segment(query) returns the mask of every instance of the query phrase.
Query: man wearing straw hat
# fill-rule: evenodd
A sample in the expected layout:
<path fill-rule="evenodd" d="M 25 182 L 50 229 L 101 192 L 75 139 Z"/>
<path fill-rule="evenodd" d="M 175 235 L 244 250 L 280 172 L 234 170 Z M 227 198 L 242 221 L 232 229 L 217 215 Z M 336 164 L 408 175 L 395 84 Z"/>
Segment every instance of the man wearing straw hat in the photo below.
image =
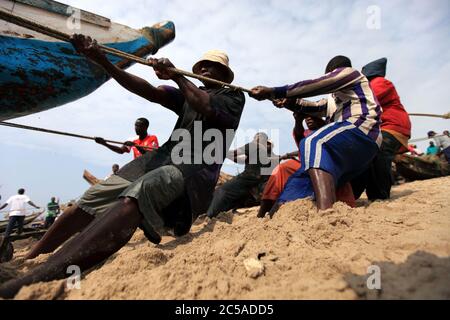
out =
<path fill-rule="evenodd" d="M 84 271 L 105 260 L 128 242 L 138 227 L 142 229 L 149 240 L 159 244 L 163 232 L 170 230 L 177 236 L 187 233 L 196 217 L 207 210 L 220 172 L 221 166 L 232 140 L 228 137 L 227 144 L 214 141 L 217 146 L 215 162 L 206 161 L 203 157 L 204 150 L 212 144 L 202 140 L 204 133 L 210 129 L 220 133 L 225 137 L 227 133 L 234 132 L 238 127 L 245 102 L 245 98 L 242 92 L 224 88 L 217 84 L 204 81 L 204 87 L 198 87 L 183 76 L 172 71 L 173 65 L 168 59 L 150 59 L 157 76 L 161 79 L 174 81 L 179 88 L 168 86 L 154 87 L 146 81 L 114 66 L 92 40 L 81 35 L 74 35 L 73 42 L 75 48 L 103 68 L 125 88 L 176 113 L 178 117 L 171 139 L 154 152 L 145 154 L 126 165 L 117 174 L 104 182 L 89 189 L 73 209 L 61 216 L 44 237 L 36 249 L 28 255 L 29 258 L 45 252 L 52 252 L 63 242 L 76 233 L 81 232 L 69 241 L 43 264 L 23 277 L 9 282 L 0 287 L 0 297 L 12 298 L 22 286 L 37 282 L 63 278 L 69 265 L 77 265 Z M 229 83 L 233 81 L 234 75 L 229 65 L 228 57 L 223 51 L 213 50 L 207 52 L 193 67 L 193 73 Z M 183 161 L 178 162 L 180 154 Z M 184 141 L 179 142 L 181 135 Z"/>

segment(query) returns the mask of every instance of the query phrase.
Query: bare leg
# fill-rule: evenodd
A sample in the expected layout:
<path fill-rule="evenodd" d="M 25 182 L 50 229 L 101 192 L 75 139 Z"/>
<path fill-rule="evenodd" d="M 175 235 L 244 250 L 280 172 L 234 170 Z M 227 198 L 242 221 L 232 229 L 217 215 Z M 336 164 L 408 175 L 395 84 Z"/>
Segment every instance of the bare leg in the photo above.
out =
<path fill-rule="evenodd" d="M 126 244 L 131 238 L 140 223 L 142 219 L 137 203 L 132 199 L 126 198 L 121 200 L 107 211 L 107 213 L 95 220 L 77 236 L 72 239 L 44 263 L 36 268 L 31 272 L 21 278 L 9 281 L 0 287 L 0 297 L 7 298 L 13 298 L 22 287 L 31 284 L 44 281 L 50 281 L 63 278 L 67 276 L 66 271 L 68 266 L 73 265 L 78 265 L 83 272 L 108 258 Z"/>
<path fill-rule="evenodd" d="M 53 224 L 41 239 L 25 257 L 25 259 L 33 259 L 41 254 L 51 253 L 71 237 L 82 230 L 94 220 L 94 216 L 87 213 L 77 206 L 73 206 L 62 214 Z"/>
<path fill-rule="evenodd" d="M 269 213 L 270 218 L 273 218 L 273 215 L 280 209 L 283 204 L 284 203 L 276 202 L 271 209 Z"/>
<path fill-rule="evenodd" d="M 333 206 L 336 201 L 336 195 L 335 184 L 333 176 L 327 172 L 319 169 L 310 169 L 308 172 L 312 181 L 313 186 L 316 198 L 316 204 L 319 210 L 325 210 Z"/>

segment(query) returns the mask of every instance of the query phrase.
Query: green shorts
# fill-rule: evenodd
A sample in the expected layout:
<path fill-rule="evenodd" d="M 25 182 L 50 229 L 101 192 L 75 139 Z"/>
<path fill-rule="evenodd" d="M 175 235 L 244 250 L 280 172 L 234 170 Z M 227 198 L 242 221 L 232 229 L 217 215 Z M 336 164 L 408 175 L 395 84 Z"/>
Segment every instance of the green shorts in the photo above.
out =
<path fill-rule="evenodd" d="M 77 206 L 86 212 L 96 217 L 101 215 L 105 213 L 108 208 L 117 201 L 120 194 L 125 190 L 133 183 L 116 175 L 113 175 L 106 180 L 98 183 L 88 189 L 77 203 Z"/>
<path fill-rule="evenodd" d="M 141 227 L 145 230 L 155 231 L 160 235 L 164 235 L 167 230 L 167 224 L 168 214 L 174 213 L 173 211 L 183 210 L 178 205 L 184 198 L 185 194 L 184 179 L 180 170 L 176 167 L 172 165 L 167 165 L 151 171 L 129 185 L 129 187 L 118 196 L 121 197 L 128 197 L 136 199 L 138 203 L 139 209 L 143 216 L 144 220 Z"/>

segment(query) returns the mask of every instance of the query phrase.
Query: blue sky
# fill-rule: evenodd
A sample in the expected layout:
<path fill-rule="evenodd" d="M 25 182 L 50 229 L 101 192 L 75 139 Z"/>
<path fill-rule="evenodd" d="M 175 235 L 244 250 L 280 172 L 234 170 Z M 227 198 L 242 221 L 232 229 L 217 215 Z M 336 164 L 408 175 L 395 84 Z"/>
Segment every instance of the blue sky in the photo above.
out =
<path fill-rule="evenodd" d="M 395 84 L 407 111 L 443 114 L 450 111 L 448 86 L 450 75 L 450 2 L 446 0 L 419 1 L 350 1 L 216 0 L 174 0 L 166 1 L 158 0 L 110 1 L 63 0 L 63 2 L 110 18 L 114 21 L 136 28 L 152 25 L 162 20 L 173 20 L 177 33 L 175 40 L 157 53 L 156 57 L 169 57 L 177 67 L 188 70 L 204 51 L 212 48 L 225 50 L 230 55 L 230 63 L 235 73 L 235 83 L 245 87 L 260 85 L 283 85 L 321 75 L 329 59 L 338 54 L 348 55 L 356 68 L 381 57 L 388 57 L 387 77 Z M 112 163 L 123 165 L 132 159 L 131 154 L 118 155 L 93 142 L 1 127 L 0 147 L 3 151 L 0 160 L 0 204 L 21 187 L 27 188 L 27 193 L 38 205 L 45 205 L 52 196 L 58 196 L 63 202 L 79 197 L 89 186 L 81 177 L 85 168 L 101 179 L 110 173 Z M 169 136 L 176 119 L 173 114 L 128 92 L 112 80 L 89 96 L 58 108 L 11 121 L 17 123 L 102 137 L 114 140 L 125 140 L 134 134 L 134 121 L 139 117 L 147 117 L 151 123 L 150 131 L 163 143 Z M 237 144 L 249 139 L 246 130 L 264 130 L 279 129 L 279 153 L 296 150 L 291 134 L 293 122 L 290 112 L 276 110 L 270 103 L 247 100 Z M 449 127 L 449 120 L 413 117 L 413 138 L 424 137 L 429 129 L 441 132 Z M 366 9 L 373 5 L 380 9 L 380 29 L 369 29 L 366 24 L 370 17 Z M 160 84 L 150 68 L 134 65 L 129 71 L 146 79 L 154 84 Z M 226 165 L 226 172 L 236 173 L 239 167 Z M 425 149 L 427 142 L 418 145 Z"/>

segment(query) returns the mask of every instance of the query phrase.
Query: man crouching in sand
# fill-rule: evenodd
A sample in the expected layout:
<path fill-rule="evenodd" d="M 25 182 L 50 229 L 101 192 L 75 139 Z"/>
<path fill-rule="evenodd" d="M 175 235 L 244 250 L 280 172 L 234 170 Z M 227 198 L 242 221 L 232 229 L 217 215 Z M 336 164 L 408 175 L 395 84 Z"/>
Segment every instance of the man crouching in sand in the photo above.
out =
<path fill-rule="evenodd" d="M 0 287 L 0 298 L 13 298 L 22 287 L 39 282 L 45 282 L 65 278 L 68 265 L 78 265 L 83 272 L 102 262 L 123 247 L 131 238 L 138 227 L 142 229 L 149 240 L 158 243 L 164 230 L 171 229 L 177 236 L 188 233 L 193 222 L 199 214 L 205 212 L 211 200 L 224 158 L 230 146 L 223 143 L 216 147 L 216 153 L 221 154 L 221 159 L 214 158 L 214 162 L 204 160 L 203 153 L 208 146 L 211 150 L 211 142 L 202 139 L 205 132 L 210 128 L 220 132 L 225 137 L 227 132 L 237 129 L 245 102 L 243 93 L 205 82 L 205 87 L 198 87 L 184 77 L 169 70 L 173 65 L 168 59 L 152 60 L 156 75 L 161 79 L 174 81 L 179 88 L 167 86 L 154 87 L 146 81 L 115 67 L 92 40 L 81 35 L 74 35 L 72 41 L 77 50 L 101 66 L 126 89 L 152 102 L 158 103 L 174 112 L 179 116 L 171 139 L 150 156 L 137 158 L 119 171 L 120 183 L 109 183 L 89 197 L 75 209 L 72 220 L 78 221 L 77 214 L 81 216 L 91 215 L 76 232 L 82 231 L 70 240 L 45 262 L 24 276 L 7 282 Z M 199 62 L 194 65 L 193 72 L 211 78 L 231 83 L 235 76 L 228 65 L 228 56 L 221 51 L 213 50 L 206 53 Z M 96 214 L 96 199 L 101 199 L 103 214 Z M 191 138 L 178 143 L 181 131 L 187 133 Z M 70 220 L 54 228 L 70 228 Z M 183 153 L 181 163 L 173 159 Z M 227 139 L 231 145 L 232 139 Z"/>

